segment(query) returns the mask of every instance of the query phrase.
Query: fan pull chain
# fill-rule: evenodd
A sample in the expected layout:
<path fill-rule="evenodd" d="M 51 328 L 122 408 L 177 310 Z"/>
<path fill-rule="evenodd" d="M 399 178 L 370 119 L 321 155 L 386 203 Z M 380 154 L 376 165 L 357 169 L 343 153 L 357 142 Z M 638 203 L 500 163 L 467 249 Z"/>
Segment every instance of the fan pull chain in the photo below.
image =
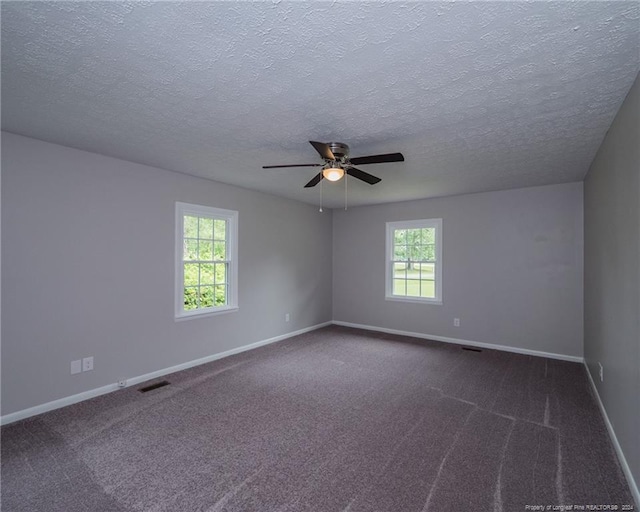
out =
<path fill-rule="evenodd" d="M 323 200 L 323 180 L 321 176 L 320 185 L 320 205 L 319 212 L 323 212 L 322 204 Z"/>
<path fill-rule="evenodd" d="M 344 206 L 345 211 L 347 210 L 347 206 L 348 190 L 348 183 L 347 174 L 346 171 L 344 175 L 345 185 L 345 208 Z"/>

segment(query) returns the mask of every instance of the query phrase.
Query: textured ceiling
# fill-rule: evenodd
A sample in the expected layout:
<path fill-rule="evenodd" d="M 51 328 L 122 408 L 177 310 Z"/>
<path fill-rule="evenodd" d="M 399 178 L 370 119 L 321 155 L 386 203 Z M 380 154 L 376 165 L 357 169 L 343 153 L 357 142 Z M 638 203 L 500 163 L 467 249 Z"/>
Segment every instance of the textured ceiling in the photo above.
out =
<path fill-rule="evenodd" d="M 640 2 L 630 2 L 283 2 L 2 2 L 2 129 L 36 138 L 317 204 L 320 188 L 302 188 L 317 170 L 313 168 L 262 170 L 260 165 L 320 162 L 308 140 L 346 142 L 353 156 L 401 151 L 407 162 L 361 166 L 383 180 L 375 187 L 349 178 L 349 204 L 358 205 L 580 180 L 584 177 L 601 141 L 640 68 Z M 344 182 L 324 185 L 324 205 L 337 207 L 344 202 Z"/>

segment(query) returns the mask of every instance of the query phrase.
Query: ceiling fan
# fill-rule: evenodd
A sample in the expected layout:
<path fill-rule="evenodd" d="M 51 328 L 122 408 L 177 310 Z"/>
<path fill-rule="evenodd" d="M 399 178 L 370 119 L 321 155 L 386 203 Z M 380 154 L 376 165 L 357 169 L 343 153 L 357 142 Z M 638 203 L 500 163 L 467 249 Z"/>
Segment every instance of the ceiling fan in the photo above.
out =
<path fill-rule="evenodd" d="M 276 165 L 263 166 L 263 169 L 294 167 L 322 167 L 321 171 L 305 185 L 305 188 L 314 187 L 324 178 L 330 181 L 337 181 L 341 179 L 345 173 L 369 184 L 374 185 L 382 180 L 353 166 L 381 163 L 398 162 L 404 161 L 404 156 L 400 153 L 395 153 L 349 158 L 349 147 L 347 144 L 336 142 L 325 143 L 313 141 L 309 141 L 323 159 L 325 163 Z"/>

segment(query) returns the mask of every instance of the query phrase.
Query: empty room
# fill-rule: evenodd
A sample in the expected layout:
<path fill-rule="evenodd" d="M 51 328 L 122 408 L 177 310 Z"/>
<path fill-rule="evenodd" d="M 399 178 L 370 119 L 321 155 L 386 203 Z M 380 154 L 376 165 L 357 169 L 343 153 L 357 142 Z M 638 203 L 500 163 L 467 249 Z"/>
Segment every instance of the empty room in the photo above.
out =
<path fill-rule="evenodd" d="M 640 1 L 417 2 L 413 1 L 232 1 L 210 2 L 128 2 L 1 1 L 1 294 L 0 509 L 7 512 L 400 512 L 638 510 L 640 474 Z"/>

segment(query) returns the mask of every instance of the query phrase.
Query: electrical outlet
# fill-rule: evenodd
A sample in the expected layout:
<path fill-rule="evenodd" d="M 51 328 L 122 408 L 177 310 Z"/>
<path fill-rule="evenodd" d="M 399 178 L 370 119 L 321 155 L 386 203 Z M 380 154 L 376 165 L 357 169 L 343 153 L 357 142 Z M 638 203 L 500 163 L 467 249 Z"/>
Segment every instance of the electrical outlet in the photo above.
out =
<path fill-rule="evenodd" d="M 81 373 L 82 369 L 82 361 L 80 360 L 73 360 L 75 361 L 71 361 L 71 365 L 70 366 L 71 370 L 71 374 L 76 374 Z"/>
<path fill-rule="evenodd" d="M 126 387 L 127 383 L 126 379 L 123 378 L 118 380 L 117 384 L 119 388 L 123 388 Z"/>
<path fill-rule="evenodd" d="M 458 318 L 454 318 L 454 327 L 460 327 L 460 319 Z"/>
<path fill-rule="evenodd" d="M 603 374 L 603 367 L 601 363 L 599 362 L 598 361 L 599 369 L 599 376 L 602 383 L 604 379 Z"/>
<path fill-rule="evenodd" d="M 291 314 L 287 313 L 285 315 L 285 322 L 289 322 L 290 320 L 290 315 Z"/>
<path fill-rule="evenodd" d="M 87 357 L 82 359 L 82 371 L 84 372 L 93 370 L 94 366 L 94 359 L 92 355 L 91 357 Z"/>

